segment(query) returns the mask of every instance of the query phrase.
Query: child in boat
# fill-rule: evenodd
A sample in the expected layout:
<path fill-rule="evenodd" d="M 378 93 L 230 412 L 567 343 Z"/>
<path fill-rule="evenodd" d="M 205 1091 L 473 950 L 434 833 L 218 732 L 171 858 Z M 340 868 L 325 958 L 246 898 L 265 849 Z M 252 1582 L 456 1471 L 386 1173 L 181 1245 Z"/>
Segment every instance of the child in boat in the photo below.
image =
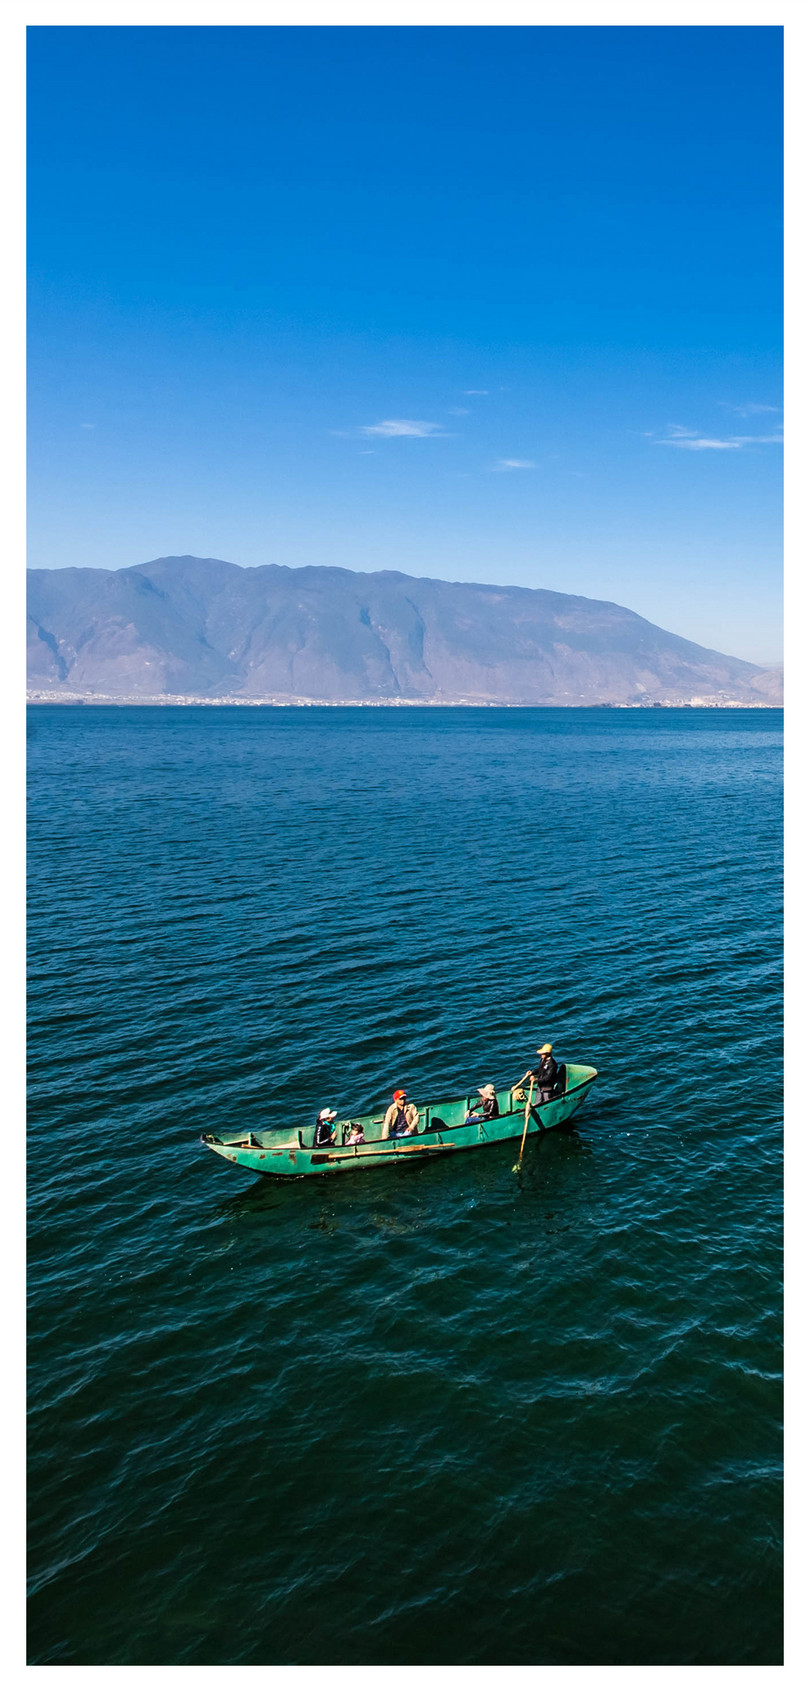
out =
<path fill-rule="evenodd" d="M 364 1129 L 362 1123 L 352 1123 L 345 1143 L 349 1145 L 363 1143 L 365 1140 Z"/>

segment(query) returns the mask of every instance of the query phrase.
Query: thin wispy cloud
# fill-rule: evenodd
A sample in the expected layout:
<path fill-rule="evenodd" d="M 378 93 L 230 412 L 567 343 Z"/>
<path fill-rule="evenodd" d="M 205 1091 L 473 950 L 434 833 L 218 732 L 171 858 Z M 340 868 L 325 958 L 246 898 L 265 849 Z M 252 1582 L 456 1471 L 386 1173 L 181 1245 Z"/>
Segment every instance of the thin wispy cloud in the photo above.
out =
<path fill-rule="evenodd" d="M 97 426 L 91 422 L 82 422 L 80 425 L 81 428 L 87 430 L 94 430 Z"/>
<path fill-rule="evenodd" d="M 690 438 L 676 437 L 660 440 L 656 444 L 668 445 L 691 451 L 720 450 L 738 450 L 742 443 L 736 439 L 725 439 L 695 436 Z"/>
<path fill-rule="evenodd" d="M 469 408 L 453 407 L 449 409 L 449 415 L 458 416 L 465 416 L 469 415 Z"/>
<path fill-rule="evenodd" d="M 534 461 L 519 459 L 499 459 L 491 468 L 496 471 L 505 471 L 527 469 L 532 469 L 536 467 Z"/>
<path fill-rule="evenodd" d="M 677 424 L 668 426 L 668 434 L 654 438 L 654 444 L 666 445 L 689 451 L 737 451 L 751 445 L 766 444 L 782 444 L 783 437 L 781 432 L 767 435 L 750 435 L 712 436 L 702 435 L 697 431 Z"/>
<path fill-rule="evenodd" d="M 445 431 L 439 423 L 419 420 L 403 419 L 387 419 L 373 425 L 361 426 L 359 433 L 368 436 L 387 438 L 406 437 L 425 438 L 444 435 Z"/>
<path fill-rule="evenodd" d="M 486 396 L 489 394 L 489 390 L 482 390 L 474 389 L 472 390 L 463 390 L 466 397 L 476 396 Z"/>
<path fill-rule="evenodd" d="M 758 414 L 767 414 L 779 415 L 782 410 L 782 406 L 753 402 L 746 402 L 740 405 L 721 401 L 719 403 L 723 409 L 728 410 L 744 418 Z"/>

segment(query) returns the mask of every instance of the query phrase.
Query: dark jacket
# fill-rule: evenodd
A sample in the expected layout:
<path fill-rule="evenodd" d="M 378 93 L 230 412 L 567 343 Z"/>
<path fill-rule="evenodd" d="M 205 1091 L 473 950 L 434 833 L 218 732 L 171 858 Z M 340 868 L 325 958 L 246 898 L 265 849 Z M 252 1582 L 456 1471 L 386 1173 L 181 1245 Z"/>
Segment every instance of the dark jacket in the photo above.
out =
<path fill-rule="evenodd" d="M 532 1076 L 540 1090 L 552 1090 L 555 1086 L 559 1067 L 551 1054 L 542 1057 L 538 1066 L 531 1071 Z"/>

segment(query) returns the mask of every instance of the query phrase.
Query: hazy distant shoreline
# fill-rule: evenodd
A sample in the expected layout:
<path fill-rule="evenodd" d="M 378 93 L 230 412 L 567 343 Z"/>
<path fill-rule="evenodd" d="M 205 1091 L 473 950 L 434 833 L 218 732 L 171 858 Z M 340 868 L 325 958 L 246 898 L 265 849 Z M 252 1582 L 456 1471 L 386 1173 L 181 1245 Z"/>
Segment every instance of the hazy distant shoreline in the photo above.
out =
<path fill-rule="evenodd" d="M 414 709 L 469 708 L 487 710 L 565 710 L 730 709 L 783 711 L 782 704 L 713 699 L 618 702 L 597 702 L 561 705 L 550 703 L 495 701 L 464 699 L 378 699 L 334 700 L 295 698 L 261 698 L 190 696 L 107 696 L 101 695 L 68 697 L 63 693 L 46 694 L 38 692 L 27 694 L 26 703 L 33 706 L 56 705 L 62 707 L 99 706 L 189 707 L 193 706 L 284 709 L 405 708 Z"/>

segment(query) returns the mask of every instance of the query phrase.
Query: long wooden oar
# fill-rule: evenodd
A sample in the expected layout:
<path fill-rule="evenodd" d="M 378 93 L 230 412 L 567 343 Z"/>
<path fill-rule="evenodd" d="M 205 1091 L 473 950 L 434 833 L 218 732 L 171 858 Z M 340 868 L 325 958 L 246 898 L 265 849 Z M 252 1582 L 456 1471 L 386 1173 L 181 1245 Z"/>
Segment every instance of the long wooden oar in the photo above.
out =
<path fill-rule="evenodd" d="M 524 1128 L 517 1164 L 513 1166 L 512 1172 L 517 1173 L 521 1166 L 529 1119 L 531 1111 L 533 1094 L 535 1086 L 535 1078 L 531 1082 L 529 1094 L 525 1109 Z"/>

